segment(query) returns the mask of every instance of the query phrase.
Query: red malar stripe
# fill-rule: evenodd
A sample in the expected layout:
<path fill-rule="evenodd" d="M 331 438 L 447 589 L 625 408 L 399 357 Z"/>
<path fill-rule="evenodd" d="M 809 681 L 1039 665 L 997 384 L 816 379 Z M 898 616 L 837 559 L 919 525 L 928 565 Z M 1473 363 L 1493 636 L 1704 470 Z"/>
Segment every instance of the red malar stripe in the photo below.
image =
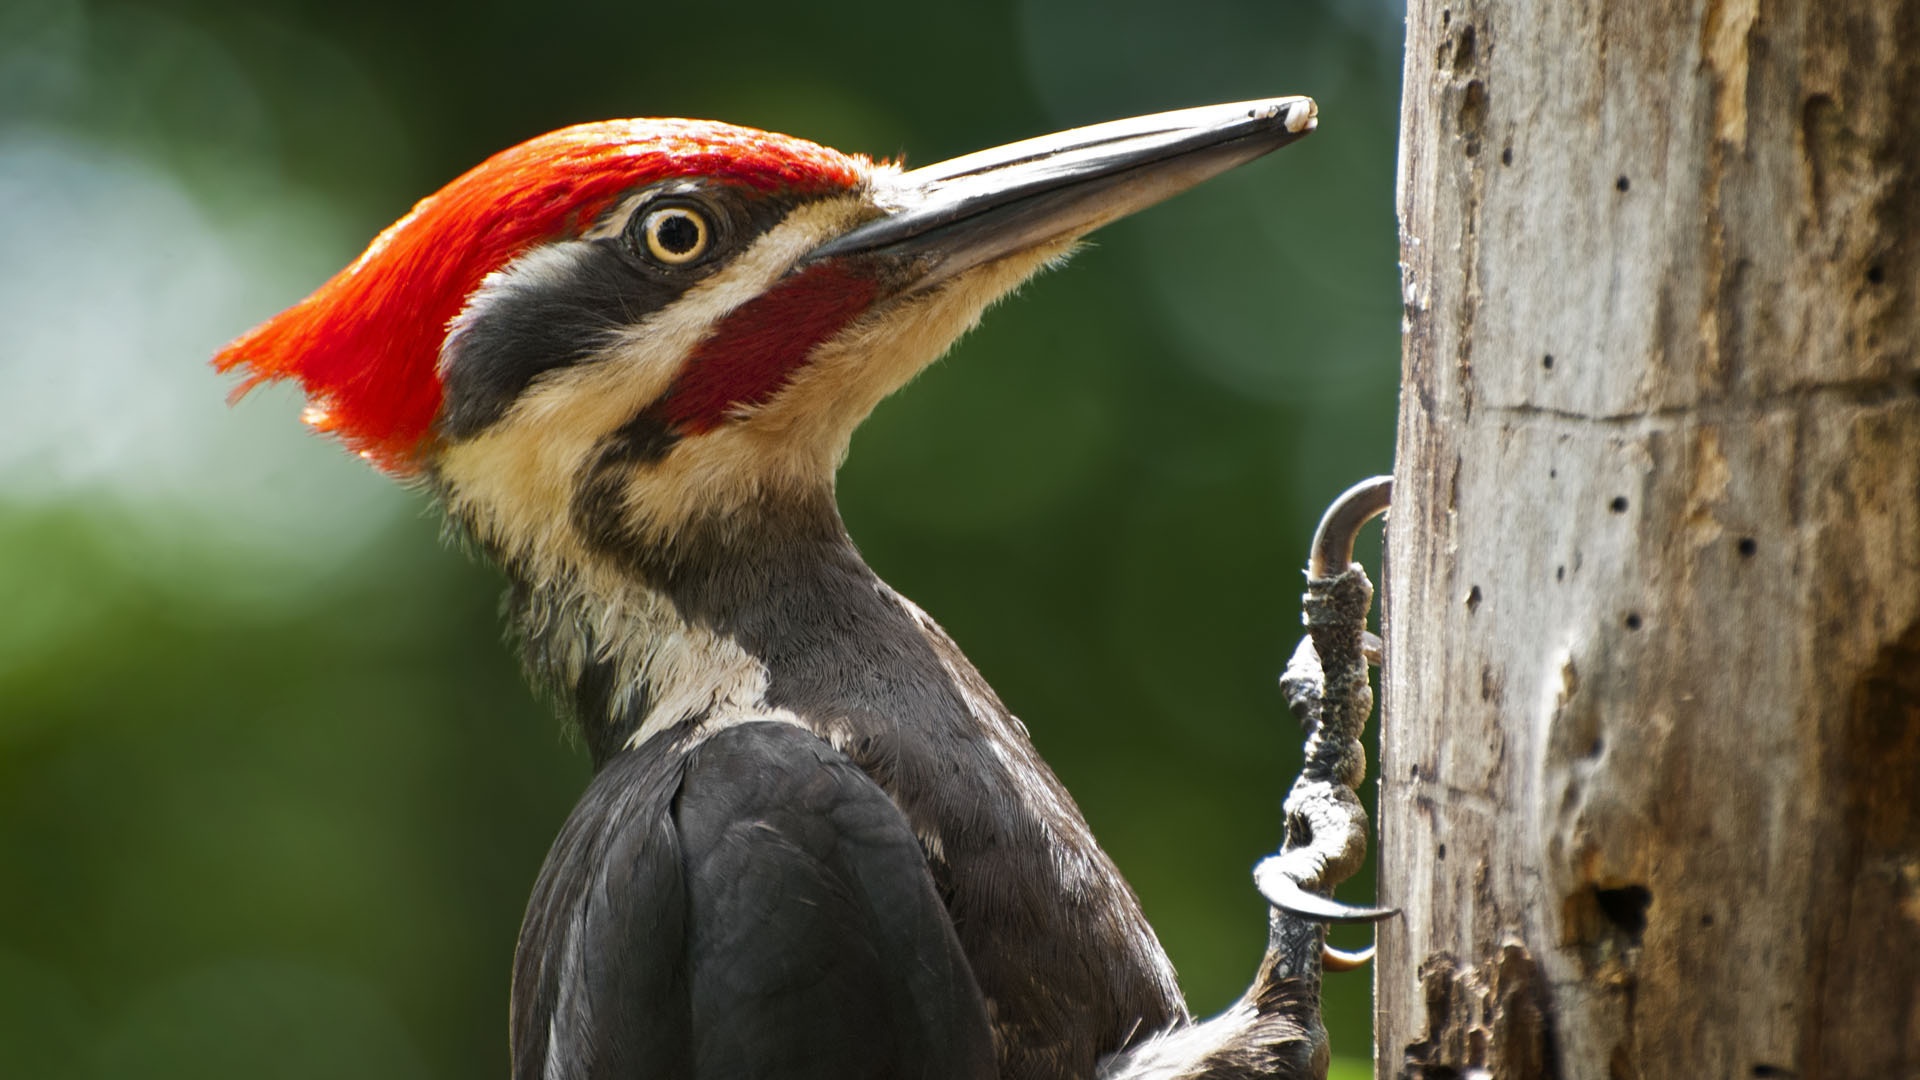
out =
<path fill-rule="evenodd" d="M 818 345 L 829 339 L 869 307 L 879 288 L 873 279 L 829 263 L 787 278 L 732 312 L 692 354 L 662 401 L 668 421 L 682 433 L 695 434 L 713 430 L 739 408 L 763 404 L 782 389 Z"/>

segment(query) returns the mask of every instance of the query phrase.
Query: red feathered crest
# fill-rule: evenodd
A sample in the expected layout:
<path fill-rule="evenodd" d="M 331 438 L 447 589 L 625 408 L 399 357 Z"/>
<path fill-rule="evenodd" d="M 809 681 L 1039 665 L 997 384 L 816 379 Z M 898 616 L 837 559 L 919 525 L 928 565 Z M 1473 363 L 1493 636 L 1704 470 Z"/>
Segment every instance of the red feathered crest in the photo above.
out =
<path fill-rule="evenodd" d="M 247 369 L 234 398 L 263 381 L 296 378 L 309 398 L 303 419 L 391 474 L 414 474 L 443 397 L 437 359 L 449 325 L 485 276 L 537 244 L 579 232 L 628 192 L 673 177 L 699 176 L 768 191 L 822 192 L 847 189 L 861 183 L 868 161 L 787 136 L 711 122 L 667 119 L 610 121 L 569 127 L 533 139 L 495 155 L 427 198 L 375 238 L 363 254 L 304 300 L 230 344 L 212 361 L 218 370 Z"/>

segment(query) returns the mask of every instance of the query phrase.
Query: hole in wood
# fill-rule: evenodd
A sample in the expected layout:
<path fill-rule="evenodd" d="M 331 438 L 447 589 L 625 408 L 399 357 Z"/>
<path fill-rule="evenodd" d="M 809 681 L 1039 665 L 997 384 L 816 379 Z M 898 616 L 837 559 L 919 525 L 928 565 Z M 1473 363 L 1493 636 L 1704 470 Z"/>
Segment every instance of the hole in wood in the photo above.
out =
<path fill-rule="evenodd" d="M 1612 512 L 1617 514 L 1626 512 L 1629 506 L 1629 500 L 1624 496 L 1617 496 L 1611 500 L 1609 506 Z"/>
<path fill-rule="evenodd" d="M 1475 612 L 1480 604 L 1482 599 L 1482 594 L 1480 589 L 1477 585 L 1473 585 L 1470 589 L 1464 601 L 1465 605 L 1470 613 Z"/>
<path fill-rule="evenodd" d="M 1877 285 L 1883 283 L 1885 279 L 1885 271 L 1883 266 L 1879 264 L 1875 264 L 1868 267 L 1865 275 L 1868 282 Z"/>
<path fill-rule="evenodd" d="M 1503 148 L 1501 155 L 1501 161 L 1503 165 L 1511 166 L 1513 159 L 1513 151 L 1511 145 Z"/>
<path fill-rule="evenodd" d="M 1636 631 L 1642 627 L 1642 618 L 1640 614 L 1636 612 L 1629 612 L 1624 620 L 1624 624 L 1629 631 Z"/>
<path fill-rule="evenodd" d="M 1458 74 L 1467 72 L 1474 63 L 1477 45 L 1475 28 L 1470 24 L 1463 23 L 1454 41 L 1451 65 L 1454 72 Z"/>
<path fill-rule="evenodd" d="M 1742 557 L 1752 558 L 1757 552 L 1757 541 L 1751 537 L 1742 537 L 1737 544 L 1737 550 Z"/>
<path fill-rule="evenodd" d="M 1622 174 L 1616 181 L 1615 186 L 1618 191 L 1625 192 L 1629 190 L 1630 186 L 1629 178 Z"/>
<path fill-rule="evenodd" d="M 1541 362 L 1543 369 L 1552 370 L 1554 366 L 1555 360 L 1552 354 L 1545 354 Z"/>
<path fill-rule="evenodd" d="M 1475 78 L 1467 83 L 1461 97 L 1458 121 L 1465 157 L 1477 157 L 1482 145 L 1482 135 L 1489 110 L 1489 97 L 1485 81 Z"/>
<path fill-rule="evenodd" d="M 1602 914 L 1612 925 L 1631 937 L 1633 944 L 1637 945 L 1646 927 L 1647 921 L 1646 913 L 1652 902 L 1652 892 L 1643 885 L 1634 884 L 1615 888 L 1594 888 L 1594 898 Z"/>

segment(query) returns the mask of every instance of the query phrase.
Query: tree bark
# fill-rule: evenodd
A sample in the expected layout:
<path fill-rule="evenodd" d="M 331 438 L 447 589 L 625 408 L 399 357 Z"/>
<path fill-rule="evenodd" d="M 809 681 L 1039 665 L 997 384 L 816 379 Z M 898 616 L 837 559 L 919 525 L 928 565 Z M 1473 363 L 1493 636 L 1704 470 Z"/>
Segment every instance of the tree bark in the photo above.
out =
<path fill-rule="evenodd" d="M 1406 332 L 1394 511 L 1389 526 L 1381 802 L 1383 901 L 1405 910 L 1380 933 L 1377 1075 L 1536 1077 L 1920 1077 L 1920 235 L 1920 0 L 1570 0 L 1411 0 L 1399 179 Z"/>

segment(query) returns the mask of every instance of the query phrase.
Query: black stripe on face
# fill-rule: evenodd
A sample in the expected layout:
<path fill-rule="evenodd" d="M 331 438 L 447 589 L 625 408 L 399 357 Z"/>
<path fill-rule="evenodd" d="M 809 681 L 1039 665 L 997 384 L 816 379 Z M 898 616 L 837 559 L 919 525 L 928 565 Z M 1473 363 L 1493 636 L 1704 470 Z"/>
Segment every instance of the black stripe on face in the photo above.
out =
<path fill-rule="evenodd" d="M 448 441 L 471 439 L 502 419 L 540 374 L 592 360 L 610 345 L 617 334 L 678 300 L 688 289 L 724 266 L 799 204 L 794 198 L 678 181 L 623 204 L 636 223 L 662 198 L 705 209 L 712 223 L 712 254 L 690 265 L 667 266 L 648 256 L 629 227 L 610 237 L 561 241 L 523 256 L 481 291 L 444 345 L 441 376 L 445 396 L 436 429 Z"/>
<path fill-rule="evenodd" d="M 589 464 L 580 473 L 569 508 L 573 525 L 589 546 L 606 553 L 618 554 L 645 547 L 636 537 L 627 518 L 625 492 L 634 466 L 653 465 L 665 457 L 682 436 L 671 428 L 658 403 L 654 403 L 599 443 Z"/>

